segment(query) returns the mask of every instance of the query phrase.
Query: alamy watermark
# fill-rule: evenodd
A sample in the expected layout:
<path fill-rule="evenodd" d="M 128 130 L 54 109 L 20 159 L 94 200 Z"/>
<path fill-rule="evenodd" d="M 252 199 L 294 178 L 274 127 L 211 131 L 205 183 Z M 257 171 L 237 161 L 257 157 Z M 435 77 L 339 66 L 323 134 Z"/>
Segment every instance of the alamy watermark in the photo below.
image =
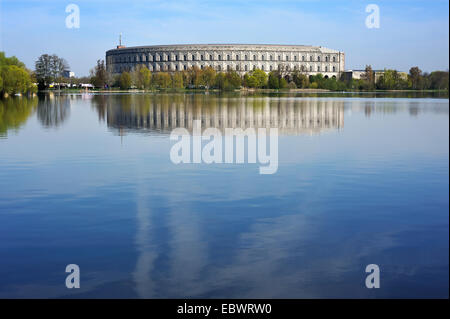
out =
<path fill-rule="evenodd" d="M 368 266 L 367 264 L 365 271 L 370 274 L 368 275 L 367 276 L 365 282 L 366 288 L 372 289 L 373 288 L 380 288 L 380 269 L 378 265 L 374 264 L 369 264 Z"/>
<path fill-rule="evenodd" d="M 80 269 L 78 265 L 74 264 L 70 264 L 66 266 L 66 273 L 70 273 L 66 278 L 65 284 L 68 289 L 79 288 L 80 288 Z"/>
<path fill-rule="evenodd" d="M 366 18 L 365 23 L 366 27 L 370 29 L 375 28 L 380 28 L 380 9 L 378 5 L 374 4 L 368 4 L 365 9 L 366 13 L 370 13 Z"/>
<path fill-rule="evenodd" d="M 170 151 L 170 159 L 174 164 L 187 163 L 235 163 L 239 164 L 245 162 L 245 136 L 247 139 L 247 159 L 248 163 L 260 162 L 259 174 L 273 174 L 277 172 L 278 168 L 278 128 L 249 128 L 245 129 L 239 128 L 225 128 L 223 136 L 218 128 L 206 128 L 202 133 L 200 120 L 193 120 L 193 131 L 192 136 L 186 128 L 177 128 L 172 131 L 169 139 L 177 141 L 172 147 Z M 267 140 L 267 131 L 269 134 L 269 140 Z M 202 142 L 207 142 L 204 146 Z"/>
<path fill-rule="evenodd" d="M 65 11 L 65 12 L 70 14 L 65 18 L 65 23 L 66 27 L 70 29 L 75 28 L 80 28 L 80 10 L 78 5 L 74 4 L 70 4 L 66 6 Z"/>

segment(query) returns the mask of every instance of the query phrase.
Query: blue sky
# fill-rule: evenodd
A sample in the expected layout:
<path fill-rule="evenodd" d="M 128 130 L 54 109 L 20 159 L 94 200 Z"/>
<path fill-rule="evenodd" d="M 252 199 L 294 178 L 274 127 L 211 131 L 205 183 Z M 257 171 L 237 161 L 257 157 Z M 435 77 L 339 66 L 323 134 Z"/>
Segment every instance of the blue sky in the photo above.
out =
<path fill-rule="evenodd" d="M 26 63 L 29 68 L 34 69 L 34 61 L 43 53 L 54 53 L 66 59 L 77 76 L 87 75 L 98 59 L 104 59 L 105 51 L 116 46 L 119 33 L 123 33 L 123 41 L 126 46 L 187 43 L 231 43 L 304 44 L 323 46 L 346 52 L 346 69 L 364 68 L 367 63 L 377 69 L 390 68 L 406 71 L 412 66 L 418 65 L 423 71 L 447 70 L 449 66 L 449 4 L 447 0 L 410 1 L 402 0 L 372 1 L 308 0 L 287 1 L 250 0 L 240 1 L 232 0 L 212 1 L 190 0 L 181 1 L 95 0 L 0 0 L 0 50 L 5 51 L 7 56 L 14 55 Z M 364 25 L 367 14 L 364 9 L 372 2 L 380 7 L 380 29 L 369 29 Z M 68 14 L 64 9 L 72 2 L 80 7 L 80 29 L 66 29 L 65 20 Z"/>

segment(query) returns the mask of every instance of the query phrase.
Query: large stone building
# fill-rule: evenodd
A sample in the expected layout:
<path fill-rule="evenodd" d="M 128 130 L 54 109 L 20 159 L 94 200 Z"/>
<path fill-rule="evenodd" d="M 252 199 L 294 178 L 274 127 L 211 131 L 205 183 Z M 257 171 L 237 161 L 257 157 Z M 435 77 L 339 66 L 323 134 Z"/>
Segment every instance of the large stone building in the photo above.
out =
<path fill-rule="evenodd" d="M 292 45 L 233 44 L 192 44 L 188 45 L 168 45 L 127 47 L 120 45 L 115 49 L 106 51 L 106 64 L 109 71 L 115 74 L 133 70 L 139 65 L 145 65 L 153 72 L 163 71 L 170 72 L 186 70 L 194 66 L 201 68 L 212 67 L 217 71 L 224 71 L 233 70 L 242 75 L 257 68 L 268 72 L 277 70 L 288 71 L 299 70 L 309 74 L 321 73 L 326 77 L 339 76 L 345 67 L 345 53 L 340 51 L 316 46 Z"/>

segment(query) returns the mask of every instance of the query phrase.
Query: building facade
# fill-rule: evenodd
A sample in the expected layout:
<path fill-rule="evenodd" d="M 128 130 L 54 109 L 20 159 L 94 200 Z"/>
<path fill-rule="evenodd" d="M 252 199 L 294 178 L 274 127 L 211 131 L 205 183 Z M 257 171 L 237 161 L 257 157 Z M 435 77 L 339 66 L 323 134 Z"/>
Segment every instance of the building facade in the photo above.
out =
<path fill-rule="evenodd" d="M 201 69 L 212 66 L 217 72 L 235 71 L 242 75 L 256 69 L 260 69 L 266 72 L 279 70 L 285 72 L 290 72 L 298 70 L 310 75 L 321 73 L 326 77 L 338 77 L 345 69 L 345 56 L 344 52 L 316 46 L 290 45 L 261 45 L 239 44 L 195 44 L 191 45 L 170 45 L 127 47 L 120 45 L 115 49 L 106 51 L 106 63 L 108 71 L 115 74 L 136 69 L 140 65 L 145 65 L 150 71 L 155 72 L 163 71 L 168 72 L 183 71 L 195 66 Z"/>

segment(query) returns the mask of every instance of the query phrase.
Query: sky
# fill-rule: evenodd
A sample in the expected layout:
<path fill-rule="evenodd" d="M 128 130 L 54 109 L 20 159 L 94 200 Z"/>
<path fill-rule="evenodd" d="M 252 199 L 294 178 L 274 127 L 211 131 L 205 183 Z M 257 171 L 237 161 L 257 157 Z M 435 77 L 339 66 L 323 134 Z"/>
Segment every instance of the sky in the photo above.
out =
<path fill-rule="evenodd" d="M 182 1 L 134 0 L 0 0 L 0 51 L 4 51 L 7 56 L 15 55 L 30 68 L 34 70 L 34 62 L 42 53 L 55 54 L 66 59 L 77 76 L 88 75 L 98 59 L 104 59 L 106 51 L 116 47 L 121 32 L 123 44 L 129 46 L 199 43 L 243 43 L 315 45 L 343 51 L 346 55 L 346 69 L 363 69 L 367 64 L 376 69 L 391 68 L 407 72 L 411 66 L 418 66 L 424 71 L 449 70 L 449 0 L 430 0 L 424 1 L 408 0 L 346 0 L 282 0 L 278 1 L 260 0 L 228 0 L 216 1 L 186 0 Z M 80 11 L 80 28 L 66 28 L 66 7 L 70 4 L 76 4 Z M 379 8 L 380 28 L 366 28 L 366 19 L 371 13 L 365 12 L 368 4 L 376 4 Z"/>

